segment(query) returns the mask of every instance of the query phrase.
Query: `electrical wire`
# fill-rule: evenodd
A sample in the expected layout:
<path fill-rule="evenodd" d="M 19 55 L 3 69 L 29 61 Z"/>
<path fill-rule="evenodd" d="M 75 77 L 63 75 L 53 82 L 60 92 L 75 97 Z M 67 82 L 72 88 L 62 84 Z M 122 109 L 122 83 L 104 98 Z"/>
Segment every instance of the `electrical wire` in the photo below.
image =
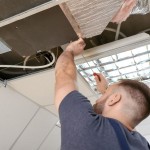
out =
<path fill-rule="evenodd" d="M 44 58 L 48 61 L 46 62 L 50 63 L 50 61 L 45 55 Z"/>
<path fill-rule="evenodd" d="M 25 69 L 23 68 L 28 69 L 41 69 L 46 68 L 52 66 L 55 62 L 56 58 L 55 60 L 55 56 L 54 53 L 51 53 L 51 54 L 53 58 L 52 62 L 46 65 L 38 66 L 26 66 L 12 65 L 0 65 L 0 68 L 18 68 Z"/>
<path fill-rule="evenodd" d="M 145 30 L 144 30 L 138 33 L 141 33 L 150 32 L 150 28 Z"/>
<path fill-rule="evenodd" d="M 107 28 L 104 30 L 109 31 L 116 33 L 118 31 L 115 29 L 111 28 Z M 124 38 L 128 37 L 124 34 L 125 33 L 120 32 L 118 33 Z"/>
<path fill-rule="evenodd" d="M 9 69 L 9 68 L 6 67 L 6 68 L 1 69 L 0 72 L 2 72 Z M 36 56 L 34 57 L 29 59 L 28 61 L 30 61 L 38 57 Z M 24 63 L 24 61 L 22 62 L 20 62 L 14 65 L 19 65 Z M 44 57 L 46 55 L 43 54 L 39 55 Z M 51 51 L 50 50 L 50 52 L 51 52 Z M 13 71 L 13 73 L 14 73 L 14 72 Z"/>
<path fill-rule="evenodd" d="M 23 66 L 27 66 L 26 65 L 28 61 L 31 56 L 27 56 L 24 61 Z M 48 62 L 49 63 L 50 63 L 49 59 L 45 56 L 44 57 Z M 23 70 L 26 70 L 26 68 L 23 68 Z"/>
<path fill-rule="evenodd" d="M 121 23 L 119 24 L 118 24 L 116 33 L 115 40 L 115 41 L 119 39 L 119 36 L 121 27 Z"/>
<path fill-rule="evenodd" d="M 27 62 L 31 56 L 27 56 L 24 61 L 23 66 L 26 66 Z M 25 70 L 25 68 L 22 69 Z"/>

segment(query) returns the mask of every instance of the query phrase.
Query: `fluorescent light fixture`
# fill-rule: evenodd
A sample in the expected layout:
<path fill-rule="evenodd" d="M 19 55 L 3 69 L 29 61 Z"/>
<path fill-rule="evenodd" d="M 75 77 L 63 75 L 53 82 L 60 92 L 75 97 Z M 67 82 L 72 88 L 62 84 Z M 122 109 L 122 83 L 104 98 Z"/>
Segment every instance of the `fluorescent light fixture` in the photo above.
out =
<path fill-rule="evenodd" d="M 76 63 L 77 69 L 79 73 L 85 80 L 94 91 L 96 91 L 96 83 L 93 76 L 93 73 L 103 73 L 106 78 L 108 79 L 109 83 L 113 83 L 118 81 L 120 79 L 137 79 L 141 81 L 148 80 L 150 80 L 150 37 L 146 35 L 142 35 L 144 39 L 141 39 L 138 41 L 134 41 L 133 37 L 130 37 L 119 41 L 107 44 L 104 46 L 97 47 L 95 53 L 94 52 L 94 48 L 89 50 L 90 56 L 86 50 L 82 58 L 78 59 L 76 59 Z M 135 36 L 134 35 L 135 40 L 137 40 L 137 37 L 139 37 L 139 35 Z M 122 47 L 121 45 L 119 42 L 122 42 Z M 131 44 L 131 39 L 133 39 Z"/>
<path fill-rule="evenodd" d="M 1 54 L 11 51 L 11 50 L 5 42 L 0 38 L 0 54 Z"/>

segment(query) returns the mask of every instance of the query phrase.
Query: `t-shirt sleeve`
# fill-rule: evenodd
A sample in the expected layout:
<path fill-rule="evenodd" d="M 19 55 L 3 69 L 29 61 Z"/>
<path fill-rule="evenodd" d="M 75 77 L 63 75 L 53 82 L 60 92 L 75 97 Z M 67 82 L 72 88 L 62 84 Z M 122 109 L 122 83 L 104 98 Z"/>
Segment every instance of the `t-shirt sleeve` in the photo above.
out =
<path fill-rule="evenodd" d="M 98 115 L 94 112 L 93 108 L 90 102 L 87 98 L 77 91 L 73 91 L 67 95 L 63 100 L 60 105 L 59 110 L 59 114 L 61 126 L 61 146 L 62 150 L 75 150 L 80 149 L 85 150 L 84 146 L 87 147 L 87 142 L 90 141 L 91 141 L 91 137 L 94 137 L 92 131 L 91 133 L 91 129 L 93 129 L 95 130 L 94 134 L 97 131 L 99 131 L 99 127 L 103 121 L 102 116 Z"/>
<path fill-rule="evenodd" d="M 63 100 L 60 105 L 59 109 L 59 113 L 60 121 L 62 127 L 73 128 L 81 128 L 86 125 L 91 123 L 94 119 L 95 121 L 95 117 L 98 116 L 94 111 L 92 106 L 90 102 L 87 98 L 77 91 L 73 91 L 67 95 Z"/>

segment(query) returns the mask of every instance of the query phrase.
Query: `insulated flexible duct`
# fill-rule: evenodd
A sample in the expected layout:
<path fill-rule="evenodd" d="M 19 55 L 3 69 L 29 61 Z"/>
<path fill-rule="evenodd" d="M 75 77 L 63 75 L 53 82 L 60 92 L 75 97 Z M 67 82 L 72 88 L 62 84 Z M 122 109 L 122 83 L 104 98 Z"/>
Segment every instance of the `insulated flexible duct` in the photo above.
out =
<path fill-rule="evenodd" d="M 100 34 L 102 33 L 110 21 L 117 12 L 122 5 L 123 4 L 123 0 L 75 0 L 70 0 L 66 3 L 72 15 L 80 29 L 83 35 L 83 37 L 89 38 Z"/>
<path fill-rule="evenodd" d="M 132 13 L 130 14 L 146 14 L 150 12 L 150 0 L 137 0 L 137 4 L 133 9 Z"/>

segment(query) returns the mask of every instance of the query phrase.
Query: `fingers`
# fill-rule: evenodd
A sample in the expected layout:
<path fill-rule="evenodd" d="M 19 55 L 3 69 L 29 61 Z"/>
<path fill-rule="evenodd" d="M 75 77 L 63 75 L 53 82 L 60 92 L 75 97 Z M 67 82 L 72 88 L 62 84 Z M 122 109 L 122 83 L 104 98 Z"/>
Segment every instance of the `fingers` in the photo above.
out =
<path fill-rule="evenodd" d="M 92 75 L 94 75 L 96 83 L 97 83 L 97 86 L 101 81 L 100 74 L 95 73 Z"/>
<path fill-rule="evenodd" d="M 78 41 L 78 43 L 84 47 L 86 46 L 85 42 L 84 41 L 82 38 L 79 38 Z"/>
<path fill-rule="evenodd" d="M 80 33 L 77 34 L 79 38 L 83 38 L 82 34 Z"/>
<path fill-rule="evenodd" d="M 95 80 L 97 85 L 101 84 L 100 83 L 100 81 L 98 77 L 99 76 L 95 76 Z"/>
<path fill-rule="evenodd" d="M 99 73 L 95 73 L 93 74 L 95 77 L 96 83 L 98 84 L 103 81 L 106 80 L 104 76 L 102 75 L 104 74 Z"/>
<path fill-rule="evenodd" d="M 103 77 L 104 76 L 100 73 L 95 73 L 93 74 L 96 78 L 97 76 L 100 82 L 101 81 Z"/>
<path fill-rule="evenodd" d="M 86 46 L 86 45 L 83 39 L 81 38 L 77 39 L 79 40 L 72 42 L 71 40 L 69 45 L 78 44 L 84 47 Z"/>

